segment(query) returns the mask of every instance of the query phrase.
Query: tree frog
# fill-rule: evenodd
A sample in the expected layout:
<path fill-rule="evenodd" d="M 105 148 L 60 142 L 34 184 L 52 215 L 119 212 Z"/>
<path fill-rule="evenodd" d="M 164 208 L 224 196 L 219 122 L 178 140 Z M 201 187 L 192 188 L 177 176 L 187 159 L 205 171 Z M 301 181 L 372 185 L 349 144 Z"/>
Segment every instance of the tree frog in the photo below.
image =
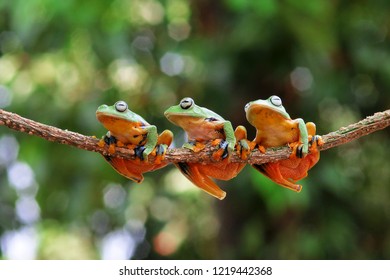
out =
<path fill-rule="evenodd" d="M 256 137 L 253 142 L 259 148 L 261 152 L 265 152 L 265 148 L 276 147 L 287 144 L 294 149 L 289 159 L 263 164 L 254 164 L 253 167 L 280 185 L 298 192 L 302 189 L 301 185 L 294 183 L 297 181 L 306 177 L 308 170 L 312 168 L 318 161 L 320 157 L 319 151 L 317 147 L 323 144 L 322 138 L 316 134 L 316 127 L 314 123 L 310 122 L 306 123 L 300 118 L 292 120 L 282 104 L 282 99 L 274 95 L 265 100 L 258 100 L 248 103 L 245 107 L 246 117 L 250 124 L 257 128 Z"/>
<path fill-rule="evenodd" d="M 172 131 L 167 130 L 163 131 L 160 135 L 158 135 L 156 126 L 150 124 L 139 115 L 129 110 L 126 102 L 122 101 L 118 101 L 112 106 L 103 105 L 99 106 L 96 112 L 96 116 L 98 120 L 105 128 L 109 130 L 107 134 L 99 143 L 99 145 L 111 145 L 109 150 L 112 154 L 115 150 L 115 146 L 121 147 L 126 145 L 129 148 L 134 149 L 136 155 L 136 159 L 132 160 L 109 156 L 104 157 L 113 167 L 120 174 L 138 183 L 143 182 L 143 177 L 142 173 L 155 170 L 163 167 L 168 164 L 161 162 L 167 148 L 171 144 L 173 137 Z M 149 154 L 157 155 L 154 163 L 149 163 L 147 160 Z"/>
<path fill-rule="evenodd" d="M 209 164 L 180 162 L 175 164 L 182 173 L 186 177 L 197 186 L 205 191 L 209 194 L 221 200 L 225 198 L 226 193 L 218 187 L 211 178 L 223 180 L 228 180 L 236 176 L 242 169 L 246 163 L 231 163 L 228 156 L 233 152 L 236 144 L 243 158 L 249 150 L 249 141 L 246 140 L 246 129 L 242 126 L 238 126 L 234 132 L 231 123 L 209 109 L 197 106 L 192 98 L 187 97 L 181 100 L 179 104 L 171 107 L 164 112 L 164 114 L 170 122 L 184 129 L 187 134 L 189 141 L 182 146 L 196 152 L 204 148 L 206 143 L 210 141 L 214 145 L 219 145 L 219 150 L 212 155 L 217 162 Z"/>

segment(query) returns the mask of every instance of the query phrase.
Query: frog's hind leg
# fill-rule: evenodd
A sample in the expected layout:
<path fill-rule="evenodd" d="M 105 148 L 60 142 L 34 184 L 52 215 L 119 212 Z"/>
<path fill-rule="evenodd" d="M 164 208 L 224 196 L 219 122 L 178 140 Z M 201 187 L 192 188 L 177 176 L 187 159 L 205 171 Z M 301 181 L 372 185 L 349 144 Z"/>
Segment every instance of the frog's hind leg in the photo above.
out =
<path fill-rule="evenodd" d="M 133 162 L 121 158 L 106 156 L 104 157 L 117 172 L 125 177 L 134 181 L 137 183 L 141 183 L 142 182 L 144 178 L 141 172 L 130 168 L 129 167 L 133 165 Z"/>
<path fill-rule="evenodd" d="M 217 186 L 212 179 L 205 175 L 200 173 L 196 165 L 190 165 L 184 162 L 180 162 L 175 164 L 179 169 L 185 177 L 186 177 L 197 186 L 202 189 L 209 194 L 221 200 L 225 198 L 226 194 L 226 193 Z"/>
<path fill-rule="evenodd" d="M 269 178 L 276 183 L 282 186 L 292 190 L 296 192 L 300 192 L 302 188 L 302 186 L 286 179 L 283 177 L 280 171 L 279 164 L 277 163 L 267 163 L 265 164 L 260 164 L 262 165 L 254 164 L 252 165 L 254 168 Z"/>

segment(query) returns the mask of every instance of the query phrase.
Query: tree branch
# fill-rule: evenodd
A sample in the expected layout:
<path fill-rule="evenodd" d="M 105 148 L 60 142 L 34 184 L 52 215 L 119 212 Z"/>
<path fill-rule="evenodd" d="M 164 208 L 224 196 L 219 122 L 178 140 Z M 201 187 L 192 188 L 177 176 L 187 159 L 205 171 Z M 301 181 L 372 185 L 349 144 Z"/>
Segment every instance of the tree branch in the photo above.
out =
<path fill-rule="evenodd" d="M 105 155 L 116 156 L 129 159 L 134 159 L 134 151 L 126 148 L 116 148 L 115 153 L 111 155 L 108 150 L 108 146 L 100 147 L 98 144 L 99 140 L 95 137 L 87 136 L 77 133 L 47 125 L 28 119 L 22 117 L 16 114 L 2 110 L 0 110 L 0 124 L 8 127 L 11 129 L 32 135 L 38 136 L 50 141 L 72 146 L 77 148 L 95 152 Z M 356 123 L 343 127 L 338 130 L 322 136 L 324 143 L 319 149 L 326 150 L 349 142 L 374 132 L 385 128 L 390 125 L 390 109 L 382 112 L 379 112 Z M 184 148 L 174 148 L 168 149 L 164 160 L 170 162 L 195 162 L 208 163 L 213 162 L 211 155 L 217 149 L 207 144 L 205 149 L 197 153 Z M 292 150 L 288 147 L 280 147 L 276 148 L 268 149 L 264 155 L 257 150 L 252 152 L 247 161 L 251 164 L 255 163 L 260 164 L 273 161 L 276 161 L 288 158 Z M 246 162 L 234 153 L 230 158 L 232 162 Z M 148 161 L 153 161 L 154 157 L 150 156 Z"/>

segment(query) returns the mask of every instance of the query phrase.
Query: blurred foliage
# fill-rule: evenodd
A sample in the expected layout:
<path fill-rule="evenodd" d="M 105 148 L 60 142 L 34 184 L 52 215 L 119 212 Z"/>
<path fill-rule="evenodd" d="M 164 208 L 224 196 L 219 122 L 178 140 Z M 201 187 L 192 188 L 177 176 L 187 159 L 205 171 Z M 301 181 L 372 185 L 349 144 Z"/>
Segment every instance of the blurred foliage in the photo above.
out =
<path fill-rule="evenodd" d="M 162 112 L 185 96 L 191 96 L 199 104 L 217 112 L 237 125 L 246 125 L 251 140 L 256 132 L 245 120 L 243 107 L 249 101 L 278 94 L 293 118 L 301 117 L 316 123 L 319 134 L 324 134 L 390 107 L 390 2 L 382 0 L 375 1 L 217 0 L 120 0 L 108 1 L 0 0 L 0 107 L 40 122 L 90 135 L 100 136 L 106 133 L 95 117 L 95 110 L 101 103 L 111 104 L 120 99 L 127 101 L 131 109 L 162 130 L 168 128 L 175 133 L 178 146 L 182 142 L 183 133 L 164 118 Z M 390 196 L 389 129 L 372 134 L 359 140 L 322 153 L 322 159 L 303 182 L 303 192 L 297 194 L 278 186 L 248 166 L 234 180 L 219 183 L 229 192 L 225 201 L 218 201 L 195 188 L 172 166 L 147 174 L 144 183 L 138 185 L 120 176 L 99 155 L 48 142 L 0 127 L 0 258 L 75 259 L 113 258 L 158 259 L 390 259 Z"/>

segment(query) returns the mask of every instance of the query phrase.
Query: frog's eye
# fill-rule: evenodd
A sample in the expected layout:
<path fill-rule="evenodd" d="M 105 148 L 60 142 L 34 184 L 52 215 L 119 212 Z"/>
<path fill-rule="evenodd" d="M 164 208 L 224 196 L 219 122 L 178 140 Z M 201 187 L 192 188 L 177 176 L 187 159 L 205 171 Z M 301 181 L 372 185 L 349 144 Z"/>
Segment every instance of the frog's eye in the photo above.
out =
<path fill-rule="evenodd" d="M 128 108 L 128 106 L 126 102 L 122 101 L 119 101 L 115 103 L 115 109 L 119 112 L 125 112 Z"/>
<path fill-rule="evenodd" d="M 270 99 L 270 101 L 273 105 L 278 107 L 282 106 L 282 101 L 280 97 L 273 95 L 275 96 L 271 96 Z"/>
<path fill-rule="evenodd" d="M 247 111 L 250 106 L 250 103 L 247 103 L 244 108 L 245 112 Z"/>
<path fill-rule="evenodd" d="M 193 99 L 188 97 L 183 99 L 182 99 L 180 103 L 180 107 L 183 109 L 188 109 L 192 107 L 194 103 Z"/>

